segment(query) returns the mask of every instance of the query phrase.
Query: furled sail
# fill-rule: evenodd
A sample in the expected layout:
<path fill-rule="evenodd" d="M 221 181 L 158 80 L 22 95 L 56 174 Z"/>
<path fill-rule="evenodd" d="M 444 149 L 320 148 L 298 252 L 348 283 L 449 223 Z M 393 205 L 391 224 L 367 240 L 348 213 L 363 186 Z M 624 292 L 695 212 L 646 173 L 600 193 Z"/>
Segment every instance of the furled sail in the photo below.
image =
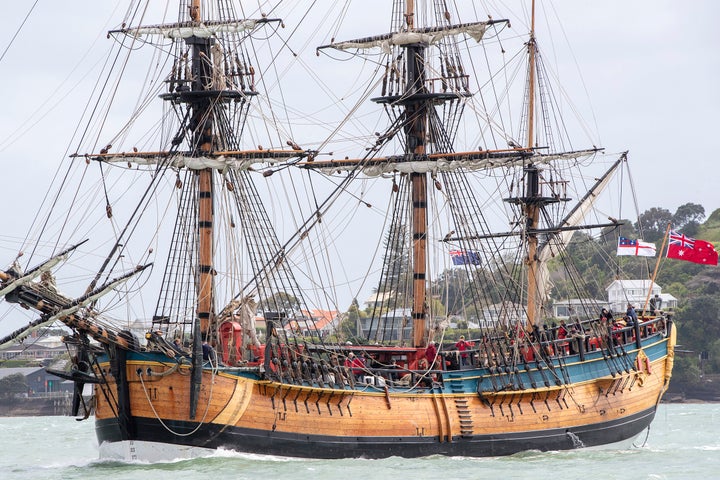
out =
<path fill-rule="evenodd" d="M 512 150 L 472 152 L 433 154 L 427 155 L 422 159 L 416 158 L 410 161 L 404 156 L 380 157 L 368 160 L 355 160 L 319 161 L 304 163 L 302 167 L 325 170 L 329 173 L 345 170 L 353 170 L 358 164 L 362 164 L 360 169 L 365 176 L 376 177 L 395 172 L 408 173 L 447 172 L 463 169 L 468 171 L 487 170 L 494 168 L 520 166 L 530 163 L 537 164 L 546 164 L 559 160 L 570 160 L 590 155 L 596 153 L 598 149 L 592 149 L 552 154 L 542 154 L 534 153 L 528 149 L 514 149 Z"/>
<path fill-rule="evenodd" d="M 488 25 L 494 22 L 474 22 L 447 26 L 421 29 L 417 29 L 412 31 L 397 32 L 354 40 L 335 43 L 319 48 L 333 48 L 339 50 L 380 48 L 386 53 L 390 53 L 390 47 L 422 43 L 420 44 L 432 45 L 438 43 L 446 37 L 461 34 L 466 34 L 479 43 L 482 38 Z"/>
<path fill-rule="evenodd" d="M 87 157 L 109 163 L 125 163 L 129 162 L 139 165 L 164 165 L 174 168 L 184 168 L 192 170 L 212 169 L 222 171 L 230 170 L 239 171 L 249 170 L 253 165 L 261 163 L 277 163 L 284 159 L 300 156 L 302 152 L 278 150 L 256 150 L 243 152 L 219 152 L 214 156 L 194 156 L 179 154 L 171 154 L 158 152 L 154 153 L 129 153 L 94 155 L 88 155 Z"/>
<path fill-rule="evenodd" d="M 258 20 L 248 19 L 228 22 L 186 22 L 170 24 L 146 26 L 112 31 L 109 33 L 123 33 L 133 37 L 154 36 L 160 36 L 170 39 L 184 39 L 192 37 L 207 38 L 221 34 L 233 34 L 248 31 L 253 29 L 260 23 L 279 20 L 262 19 Z"/>

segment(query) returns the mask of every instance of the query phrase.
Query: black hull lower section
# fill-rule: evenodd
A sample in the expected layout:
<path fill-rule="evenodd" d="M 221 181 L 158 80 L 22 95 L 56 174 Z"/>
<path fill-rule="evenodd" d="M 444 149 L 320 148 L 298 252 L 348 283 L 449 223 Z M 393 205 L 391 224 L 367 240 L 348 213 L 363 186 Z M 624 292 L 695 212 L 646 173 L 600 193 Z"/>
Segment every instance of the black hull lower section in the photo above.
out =
<path fill-rule="evenodd" d="M 173 422 L 165 422 L 165 426 L 158 421 L 146 418 L 133 418 L 135 432 L 143 432 L 130 440 L 214 449 L 221 448 L 240 452 L 295 457 L 335 459 L 333 458 L 383 458 L 395 456 L 408 458 L 435 455 L 480 457 L 509 455 L 524 451 L 535 450 L 539 451 L 566 450 L 612 444 L 633 438 L 649 426 L 656 412 L 654 408 L 618 420 L 568 429 L 556 429 L 532 432 L 466 436 L 453 438 L 453 442 L 438 442 L 436 438 L 426 437 L 347 437 L 289 434 L 206 424 L 202 425 L 189 437 L 175 435 L 170 432 L 187 432 L 198 428 L 197 424 Z M 123 440 L 117 420 L 97 420 L 96 431 L 99 442 L 118 442 Z"/>

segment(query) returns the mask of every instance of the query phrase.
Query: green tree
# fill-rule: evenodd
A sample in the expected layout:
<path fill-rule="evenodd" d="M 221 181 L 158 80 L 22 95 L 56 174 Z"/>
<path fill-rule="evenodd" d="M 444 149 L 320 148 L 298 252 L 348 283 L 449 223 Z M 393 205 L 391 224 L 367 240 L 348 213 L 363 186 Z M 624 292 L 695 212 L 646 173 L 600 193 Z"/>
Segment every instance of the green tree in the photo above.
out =
<path fill-rule="evenodd" d="M 384 243 L 385 251 L 384 264 L 379 285 L 374 290 L 375 293 L 391 294 L 396 300 L 411 296 L 411 269 L 409 245 L 409 237 L 406 225 L 397 222 L 392 224 L 386 236 Z"/>
<path fill-rule="evenodd" d="M 447 312 L 446 308 L 441 299 L 437 298 L 432 298 L 429 303 L 429 307 L 430 311 L 433 316 L 446 316 Z"/>
<path fill-rule="evenodd" d="M 686 302 L 678 311 L 676 318 L 679 328 L 679 342 L 683 345 L 684 349 L 691 350 L 698 353 L 704 351 L 714 351 L 718 348 L 716 344 L 720 336 L 720 298 L 715 294 L 701 294 Z M 719 358 L 711 362 L 710 370 L 717 371 Z"/>
<path fill-rule="evenodd" d="M 463 314 L 465 303 L 466 305 L 466 291 L 469 285 L 467 272 L 463 269 L 457 268 L 451 268 L 444 271 L 433 283 L 432 290 L 433 294 L 438 295 L 442 304 L 446 306 L 448 315 Z"/>
<path fill-rule="evenodd" d="M 675 359 L 671 385 L 676 382 L 679 384 L 690 386 L 696 385 L 700 383 L 700 370 L 696 359 L 696 355 L 681 355 L 683 356 L 677 355 Z"/>
<path fill-rule="evenodd" d="M 652 242 L 662 239 L 666 230 L 668 224 L 672 222 L 674 217 L 669 210 L 663 208 L 653 207 L 639 215 L 638 220 L 635 225 L 636 229 L 642 234 L 644 240 Z"/>
<path fill-rule="evenodd" d="M 551 277 L 555 285 L 551 294 L 555 299 L 568 298 L 606 298 L 605 288 L 612 280 L 617 272 L 615 267 L 609 263 L 608 259 L 613 258 L 616 247 L 617 238 L 609 232 L 598 241 L 587 234 L 582 232 L 575 232 L 564 254 L 554 259 L 551 263 Z"/>
<path fill-rule="evenodd" d="M 696 228 L 705 216 L 705 211 L 704 207 L 698 204 L 691 203 L 687 203 L 678 207 L 678 208 L 673 216 L 672 221 L 673 227 L 676 229 L 684 229 L 689 224 L 694 224 Z"/>
<path fill-rule="evenodd" d="M 284 313 L 289 317 L 295 316 L 299 314 L 300 306 L 298 299 L 293 295 L 283 292 L 279 292 L 274 294 L 270 297 L 260 302 L 260 303 L 264 308 Z"/>
<path fill-rule="evenodd" d="M 352 340 L 358 338 L 359 322 L 366 317 L 365 312 L 360 309 L 359 304 L 356 298 L 354 298 L 346 314 L 341 320 L 338 331 L 338 335 L 341 340 Z"/>

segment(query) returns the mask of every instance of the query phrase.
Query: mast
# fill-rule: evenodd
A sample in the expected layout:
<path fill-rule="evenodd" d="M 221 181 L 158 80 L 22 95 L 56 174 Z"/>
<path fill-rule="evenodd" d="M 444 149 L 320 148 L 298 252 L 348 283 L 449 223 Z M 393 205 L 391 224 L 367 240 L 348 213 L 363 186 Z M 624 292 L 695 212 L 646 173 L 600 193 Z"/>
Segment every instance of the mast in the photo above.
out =
<path fill-rule="evenodd" d="M 192 336 L 198 340 L 193 350 L 200 357 L 201 339 L 216 340 L 216 260 L 214 255 L 216 232 L 214 209 L 216 191 L 214 170 L 229 172 L 243 172 L 255 163 L 297 157 L 302 152 L 277 149 L 240 150 L 239 140 L 245 124 L 250 99 L 259 93 L 255 89 L 255 72 L 247 51 L 241 47 L 247 33 L 267 23 L 281 23 L 280 19 L 263 17 L 259 19 L 209 19 L 202 6 L 208 4 L 203 0 L 184 1 L 177 22 L 124 28 L 110 31 L 110 35 L 125 35 L 135 39 L 143 37 L 159 37 L 164 45 L 168 38 L 174 42 L 172 55 L 174 59 L 171 75 L 165 81 L 168 89 L 159 96 L 179 112 L 177 133 L 166 150 L 102 153 L 88 157 L 103 162 L 129 162 L 187 171 L 188 182 L 178 181 L 178 188 L 182 188 L 181 212 L 175 227 L 161 292 L 153 319 L 153 328 L 163 329 L 166 324 L 181 325 L 182 335 L 187 334 L 185 325 L 192 324 Z M 189 319 L 187 306 L 193 308 Z"/>
<path fill-rule="evenodd" d="M 190 401 L 190 417 L 195 419 L 202 381 L 202 365 L 203 361 L 202 340 L 211 340 L 210 323 L 212 319 L 214 299 L 213 264 L 213 186 L 212 169 L 206 168 L 196 172 L 198 183 L 198 220 L 197 224 L 198 244 L 197 266 L 196 270 L 197 280 L 196 286 L 197 296 L 196 317 L 193 330 L 193 347 Z M 201 155 L 210 153 L 212 149 L 213 121 L 209 94 L 198 94 L 191 103 L 191 117 L 190 126 L 193 132 L 191 151 Z M 193 36 L 186 39 L 186 44 L 192 48 L 192 76 L 191 93 L 205 91 L 205 85 L 212 86 L 212 63 L 204 60 L 211 58 L 210 48 L 213 41 L 211 37 L 205 38 Z M 189 14 L 194 23 L 202 19 L 201 0 L 192 0 Z"/>
<path fill-rule="evenodd" d="M 527 291 L 527 330 L 531 332 L 538 319 L 541 303 L 539 297 L 537 272 L 538 266 L 537 258 L 538 238 L 536 233 L 531 233 L 538 229 L 541 204 L 533 199 L 539 199 L 540 195 L 539 182 L 539 170 L 531 163 L 526 170 L 526 201 L 524 205 L 527 222 L 527 227 L 530 231 L 527 237 L 528 249 L 528 255 L 526 261 L 528 268 Z M 534 126 L 536 66 L 535 15 L 535 0 L 532 0 L 531 15 L 531 29 L 528 44 L 528 52 L 529 72 L 528 85 L 527 140 L 526 145 L 528 149 L 534 148 Z"/>
<path fill-rule="evenodd" d="M 425 173 L 411 173 L 412 229 L 413 287 L 412 317 L 413 321 L 413 345 L 419 347 L 425 343 L 426 327 L 426 300 L 427 216 L 427 179 Z M 407 104 L 405 114 L 407 123 L 405 128 L 407 151 L 414 157 L 422 157 L 426 152 L 426 132 L 427 111 L 425 103 L 417 100 Z M 407 47 L 407 80 L 406 95 L 425 94 L 425 46 L 418 44 Z M 414 29 L 414 0 L 407 0 L 405 18 L 409 30 Z"/>
<path fill-rule="evenodd" d="M 212 169 L 207 168 L 197 171 L 198 181 L 198 254 L 197 277 L 197 306 L 196 313 L 200 323 L 200 330 L 202 335 L 208 334 L 214 310 L 213 251 L 213 192 Z M 191 126 L 194 127 L 193 149 L 200 157 L 213 151 L 212 141 L 213 135 L 213 119 L 210 103 L 210 98 L 206 95 L 199 95 L 197 101 L 193 102 Z M 192 36 L 185 41 L 192 49 L 192 67 L 194 80 L 191 87 L 193 92 L 205 91 L 205 85 L 212 85 L 212 63 L 205 60 L 212 57 L 210 50 L 213 41 L 212 37 L 202 38 Z M 201 0 L 192 0 L 190 15 L 193 21 L 198 22 L 202 17 Z"/>
<path fill-rule="evenodd" d="M 535 61 L 536 51 L 535 28 L 535 0 L 532 0 L 531 15 L 531 29 L 528 44 L 528 65 L 529 69 L 528 90 L 528 122 L 527 139 L 526 146 L 530 149 L 534 148 L 534 130 L 535 96 L 536 66 Z"/>
<path fill-rule="evenodd" d="M 520 209 L 525 219 L 524 231 L 524 240 L 527 246 L 527 255 L 524 260 L 527 267 L 527 286 L 526 303 L 527 317 L 526 330 L 530 332 L 539 321 L 545 288 L 541 254 L 539 250 L 539 227 L 541 212 L 549 204 L 571 200 L 559 193 L 543 196 L 540 175 L 540 169 L 536 163 L 532 161 L 523 168 L 524 190 L 521 195 L 505 199 L 505 201 L 517 205 Z M 531 30 L 527 44 L 528 52 L 527 109 L 527 128 L 526 147 L 522 150 L 533 153 L 536 147 L 534 130 L 535 116 L 535 97 L 537 77 L 537 47 L 535 35 L 535 1 L 533 0 L 531 11 Z M 551 190 L 554 184 L 561 184 L 565 182 L 551 182 Z"/>
<path fill-rule="evenodd" d="M 442 8 L 436 19 L 441 21 L 436 25 L 423 27 L 418 25 L 414 0 L 395 0 L 393 12 L 397 12 L 395 30 L 387 34 L 328 44 L 317 49 L 330 48 L 361 51 L 379 48 L 393 56 L 387 64 L 382 96 L 370 100 L 386 106 L 394 122 L 401 118 L 404 149 L 401 154 L 385 158 L 363 159 L 362 164 L 380 171 L 387 169 L 401 175 L 409 186 L 408 200 L 411 210 L 409 214 L 403 209 L 398 209 L 394 214 L 407 215 L 410 230 L 412 273 L 412 300 L 403 306 L 411 308 L 413 347 L 423 347 L 427 340 L 428 292 L 427 275 L 428 253 L 428 170 L 413 167 L 438 161 L 445 155 L 461 156 L 451 149 L 451 136 L 446 132 L 445 118 L 435 112 L 441 105 L 456 102 L 452 115 L 455 120 L 461 115 L 463 99 L 473 96 L 466 85 L 466 77 L 458 56 L 453 54 L 450 36 L 467 35 L 479 43 L 488 25 L 507 22 L 507 20 L 488 20 L 483 22 L 451 23 L 451 14 L 439 3 L 433 4 L 434 8 Z M 529 153 L 523 148 L 508 151 L 494 152 L 482 151 L 482 158 L 487 159 L 498 154 L 502 156 L 525 157 Z M 431 72 L 431 53 L 440 56 L 439 72 Z M 391 127 L 385 134 L 387 139 L 394 137 L 398 131 Z M 308 168 L 322 167 L 323 162 L 307 163 Z M 466 152 L 463 161 L 475 156 L 478 152 Z M 402 287 L 396 286 L 395 294 Z M 388 278 L 391 273 L 383 272 Z"/>

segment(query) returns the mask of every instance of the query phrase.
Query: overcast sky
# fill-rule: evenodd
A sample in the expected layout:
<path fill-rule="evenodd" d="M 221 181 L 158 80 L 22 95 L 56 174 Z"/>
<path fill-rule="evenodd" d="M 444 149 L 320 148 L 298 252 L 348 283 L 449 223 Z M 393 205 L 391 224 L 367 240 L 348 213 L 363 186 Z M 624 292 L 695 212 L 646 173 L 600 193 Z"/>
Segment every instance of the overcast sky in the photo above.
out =
<path fill-rule="evenodd" d="M 720 14 L 720 3 L 716 0 L 608 0 L 600 1 L 556 0 L 542 12 L 563 25 L 552 32 L 552 42 L 569 42 L 573 50 L 565 61 L 575 62 L 584 82 L 573 89 L 586 119 L 592 124 L 602 146 L 613 153 L 629 149 L 630 166 L 639 189 L 639 211 L 658 206 L 674 212 L 679 205 L 689 202 L 702 204 L 708 214 L 720 206 L 715 142 L 718 132 L 720 57 L 720 30 L 716 25 Z M 9 264 L 14 253 L 3 245 L 15 238 L 22 238 L 43 195 L 37 189 L 46 185 L 58 159 L 64 157 L 79 114 L 73 103 L 84 106 L 92 82 L 82 84 L 85 73 L 91 70 L 97 57 L 82 58 L 94 43 L 108 42 L 103 34 L 123 15 L 126 2 L 111 0 L 74 0 L 70 2 L 40 0 L 16 38 L 12 39 L 35 1 L 11 2 L 3 6 L 5 28 L 0 34 L 2 88 L 0 92 L 0 168 L 2 172 L 3 205 L 0 238 L 0 263 Z M 503 4 L 518 12 L 520 0 L 487 2 L 498 11 Z M 371 33 L 385 32 L 388 22 L 384 21 Z M 368 5 L 387 5 L 390 1 L 368 0 Z M 0 321 L 0 335 L 8 329 Z M 549 47 L 544 43 L 540 26 L 540 46 Z"/>
<path fill-rule="evenodd" d="M 718 82 L 720 71 L 720 29 L 716 28 L 716 20 L 720 12 L 720 3 L 712 0 L 679 2 L 666 0 L 656 1 L 628 1 L 616 0 L 599 2 L 555 1 L 568 18 L 568 35 L 575 39 L 576 54 L 585 74 L 603 144 L 610 148 L 628 148 L 636 181 L 642 178 L 639 203 L 642 211 L 655 205 L 674 211 L 678 206 L 687 202 L 699 203 L 705 207 L 708 214 L 720 206 L 720 196 L 717 192 L 718 162 L 712 145 L 717 134 L 720 93 Z"/>
<path fill-rule="evenodd" d="M 610 151 L 630 150 L 631 165 L 636 179 L 642 178 L 643 191 L 639 198 L 641 211 L 654 206 L 662 206 L 672 211 L 685 202 L 701 203 L 708 212 L 720 206 L 716 189 L 717 173 L 714 144 L 718 128 L 717 112 L 720 106 L 720 92 L 718 88 L 720 33 L 716 23 L 720 15 L 720 2 L 709 0 L 676 1 L 668 0 L 607 0 L 600 2 L 557 0 L 543 10 L 543 15 L 556 16 L 562 21 L 562 31 L 553 31 L 550 41 L 540 36 L 541 46 L 547 50 L 568 39 L 574 56 L 562 60 L 576 62 L 585 82 L 587 98 L 581 89 L 577 101 L 589 122 L 595 122 L 601 144 Z M 91 42 L 106 43 L 103 32 L 122 16 L 125 2 L 78 0 L 68 2 L 40 1 L 0 64 L 3 81 L 0 127 L 0 165 L 5 179 L 19 185 L 40 172 L 33 168 L 39 164 L 37 147 L 53 159 L 63 154 L 66 141 L 62 139 L 78 116 L 70 106 L 72 101 L 81 101 L 86 92 L 70 91 L 84 70 L 90 67 L 81 60 Z M 6 48 L 33 2 L 10 2 L 4 9 L 5 28 L 0 36 L 0 48 Z M 488 2 L 493 9 L 519 10 L 520 0 Z M 383 21 L 375 32 L 385 31 L 387 22 Z M 391 1 L 369 1 L 381 7 Z M 541 36 L 543 18 L 538 19 Z"/>

